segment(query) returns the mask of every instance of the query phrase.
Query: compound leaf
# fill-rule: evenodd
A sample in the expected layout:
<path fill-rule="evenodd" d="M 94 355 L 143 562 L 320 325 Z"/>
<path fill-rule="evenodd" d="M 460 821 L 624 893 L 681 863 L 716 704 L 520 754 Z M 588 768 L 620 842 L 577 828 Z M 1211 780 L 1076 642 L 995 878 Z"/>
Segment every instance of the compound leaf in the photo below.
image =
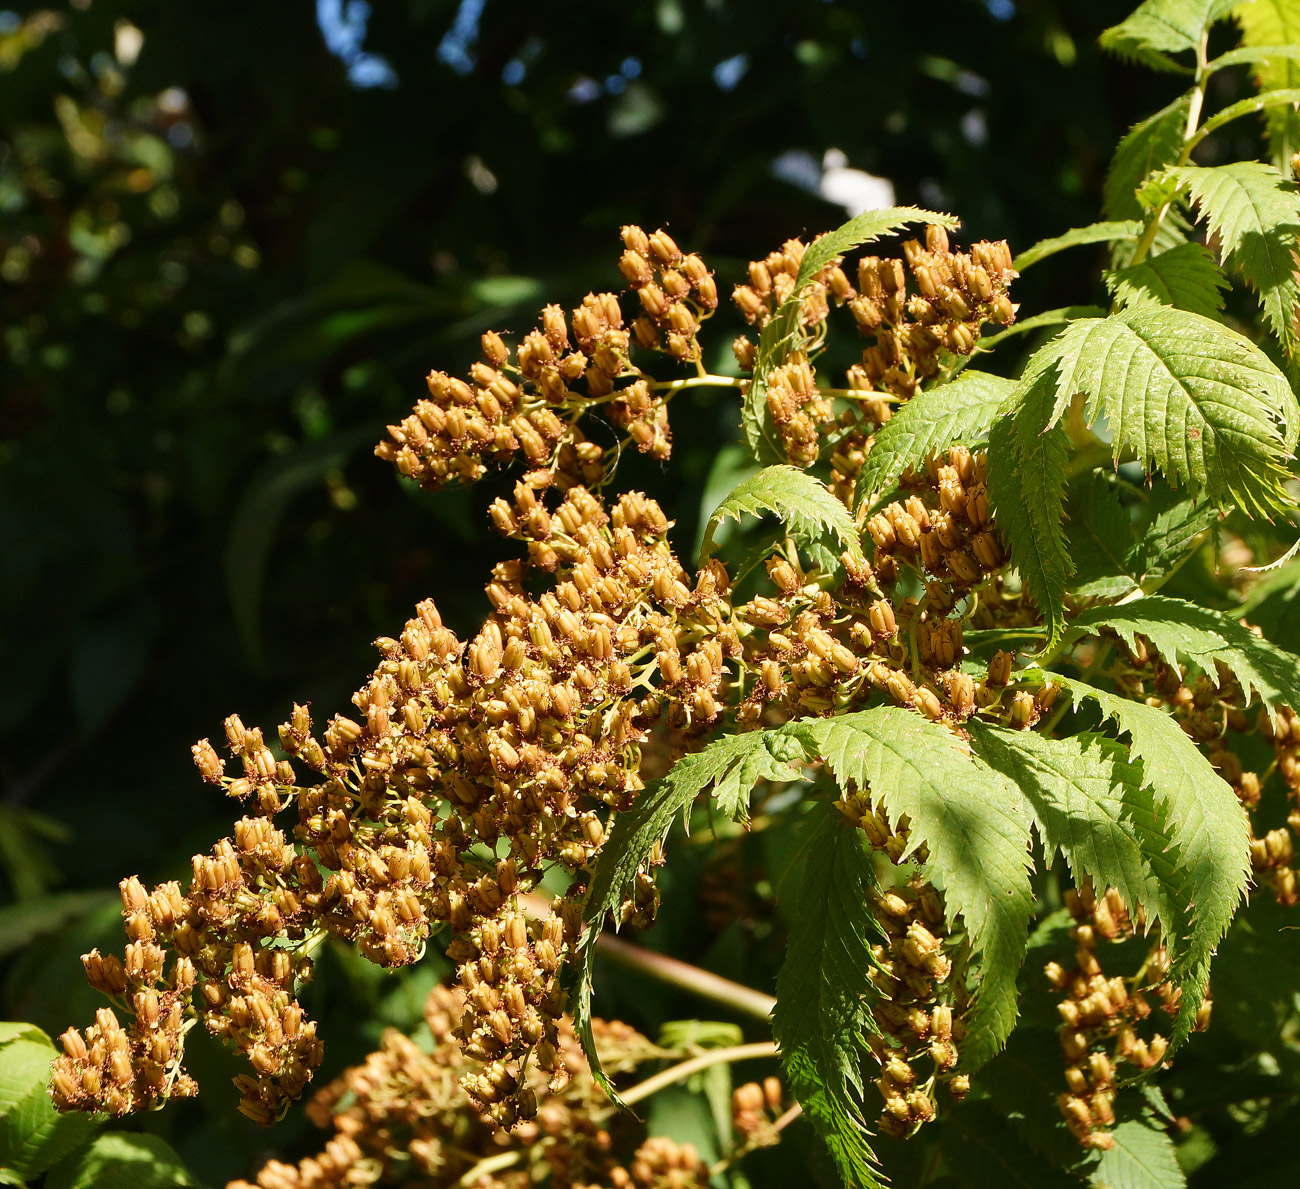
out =
<path fill-rule="evenodd" d="M 1131 757 L 1142 764 L 1143 789 L 1151 795 L 1145 810 L 1151 831 L 1168 836 L 1172 844 L 1154 863 L 1158 877 L 1174 890 L 1178 904 L 1189 906 L 1165 938 L 1172 957 L 1171 979 L 1181 992 L 1170 1050 L 1187 1037 L 1205 993 L 1212 951 L 1229 926 L 1249 881 L 1249 824 L 1238 798 L 1168 713 L 1054 673 L 1051 679 L 1064 685 L 1078 705 L 1084 698 L 1095 701 L 1106 719 L 1114 719 L 1120 732 L 1129 735 Z M 1134 803 L 1135 820 L 1145 813 L 1142 805 Z"/>
<path fill-rule="evenodd" d="M 797 921 L 778 980 L 773 1027 L 792 1092 L 830 1152 L 846 1184 L 873 1188 L 881 1184 L 867 1139 L 862 1100 L 864 1091 L 863 1065 L 870 1053 L 862 1038 L 875 1028 L 865 992 L 872 967 L 871 934 L 878 931 L 868 909 L 875 880 L 870 856 L 863 848 L 864 837 L 825 801 L 813 811 L 819 817 L 805 845 L 806 856 L 792 910 Z"/>
<path fill-rule="evenodd" d="M 1142 768 L 1130 761 L 1126 749 L 1114 740 L 1088 732 L 1057 740 L 1029 731 L 1016 731 L 971 719 L 967 725 L 977 753 L 986 763 L 1015 783 L 1032 809 L 1048 857 L 1058 850 L 1068 862 L 1077 884 L 1089 876 L 1099 890 L 1114 886 L 1129 907 L 1139 906 L 1168 933 L 1175 927 L 1174 891 L 1161 881 L 1153 864 L 1170 844 L 1168 836 L 1152 835 L 1134 822 L 1133 807 L 1140 804 Z"/>
<path fill-rule="evenodd" d="M 962 751 L 954 734 L 911 711 L 889 706 L 822 720 L 802 720 L 784 728 L 820 755 L 840 786 L 851 783 L 868 793 L 894 828 L 906 816 L 913 852 L 923 844 L 929 853 L 924 865 L 925 877 L 942 890 L 950 923 L 960 917 L 969 936 L 976 994 L 967 1036 L 961 1049 L 963 1068 L 975 1069 L 992 1057 L 1005 1042 L 1016 1021 L 1016 976 L 1022 964 L 1033 900 L 1030 884 L 1029 821 L 1023 798 L 1009 782 Z"/>
<path fill-rule="evenodd" d="M 1132 648 L 1137 634 L 1145 636 L 1153 648 L 1171 664 L 1181 657 L 1197 666 L 1218 685 L 1218 665 L 1224 666 L 1237 680 L 1248 697 L 1257 695 L 1271 714 L 1278 705 L 1294 708 L 1300 704 L 1300 658 L 1251 632 L 1238 621 L 1212 609 L 1178 599 L 1154 595 L 1127 604 L 1095 608 L 1079 615 L 1072 625 L 1072 630 L 1112 629 Z"/>
<path fill-rule="evenodd" d="M 1106 274 L 1107 287 L 1122 308 L 1143 306 L 1172 306 L 1216 319 L 1223 306 L 1222 292 L 1230 284 L 1209 250 L 1199 243 L 1183 243 L 1139 263 Z"/>
<path fill-rule="evenodd" d="M 1055 424 L 1077 392 L 1086 395 L 1085 415 L 1089 424 L 1105 417 L 1118 452 L 1126 445 L 1149 465 L 1221 506 L 1234 502 L 1249 514 L 1266 514 L 1289 507 L 1293 500 L 1282 487 L 1289 475 L 1283 461 L 1294 447 L 1300 423 L 1300 409 L 1285 377 L 1258 347 L 1225 326 L 1194 313 L 1163 307 L 1130 309 L 1104 319 L 1079 319 L 1039 351 L 1034 362 L 1057 362 L 1056 401 L 1048 424 Z"/>

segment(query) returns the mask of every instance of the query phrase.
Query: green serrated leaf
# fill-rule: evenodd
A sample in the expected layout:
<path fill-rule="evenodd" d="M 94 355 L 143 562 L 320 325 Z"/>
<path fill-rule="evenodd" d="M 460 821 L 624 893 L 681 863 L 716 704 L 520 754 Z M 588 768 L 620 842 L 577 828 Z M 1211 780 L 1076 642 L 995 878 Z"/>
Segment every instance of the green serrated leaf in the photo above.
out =
<path fill-rule="evenodd" d="M 1078 883 L 1089 876 L 1099 890 L 1114 886 L 1130 907 L 1139 905 L 1168 934 L 1176 928 L 1175 892 L 1163 884 L 1152 865 L 1172 842 L 1168 837 L 1153 837 L 1135 824 L 1133 813 L 1142 785 L 1142 769 L 1129 761 L 1125 747 L 1103 736 L 1085 733 L 1057 740 L 1031 732 L 1011 730 L 972 719 L 968 724 L 977 755 L 1016 784 L 1032 810 L 1048 856 L 1060 850 Z"/>
<path fill-rule="evenodd" d="M 1295 313 L 1300 301 L 1300 282 L 1296 280 L 1294 246 L 1300 234 L 1300 194 L 1295 185 L 1274 168 L 1259 162 L 1243 161 L 1215 167 L 1181 166 L 1166 171 L 1166 176 L 1180 188 L 1185 188 L 1205 219 L 1211 236 L 1217 239 L 1224 266 L 1239 271 L 1258 294 L 1266 319 L 1292 359 L 1300 348 L 1296 336 Z M 1288 446 L 1296 445 L 1293 435 Z"/>
<path fill-rule="evenodd" d="M 1148 1113 L 1142 1112 L 1139 1116 L 1122 1119 L 1110 1132 L 1114 1146 L 1101 1152 L 1100 1158 L 1090 1171 L 1088 1183 L 1096 1189 L 1185 1189 L 1186 1179 L 1177 1161 L 1174 1145 L 1166 1129 Z"/>
<path fill-rule="evenodd" d="M 864 850 L 862 833 L 852 828 L 829 803 L 823 802 L 813 811 L 817 817 L 807 843 L 793 910 L 800 927 L 793 930 L 778 981 L 773 1027 L 791 1090 L 834 1159 L 845 1184 L 872 1188 L 881 1184 L 867 1137 L 863 1106 L 864 1080 L 862 1068 L 870 1053 L 862 1038 L 874 1029 L 869 999 L 872 935 L 879 932 L 868 908 L 875 881 L 871 858 Z"/>
<path fill-rule="evenodd" d="M 95 1122 L 83 1113 L 61 1114 L 53 1107 L 44 1078 L 24 1098 L 0 1115 L 0 1169 L 11 1172 L 23 1179 L 29 1179 L 39 1175 L 68 1153 L 82 1144 L 96 1128 Z"/>
<path fill-rule="evenodd" d="M 1154 649 L 1170 663 L 1182 657 L 1202 670 L 1218 685 L 1218 665 L 1225 666 L 1235 677 L 1248 697 L 1257 695 L 1271 714 L 1278 706 L 1300 706 L 1300 658 L 1253 634 L 1236 620 L 1214 610 L 1175 598 L 1152 596 L 1122 605 L 1095 608 L 1078 615 L 1071 630 L 1089 631 L 1105 627 L 1115 631 L 1131 648 L 1138 633 L 1146 637 Z"/>
<path fill-rule="evenodd" d="M 1121 308 L 1155 305 L 1176 307 L 1216 319 L 1223 306 L 1222 291 L 1229 287 L 1228 280 L 1207 248 L 1197 243 L 1183 243 L 1157 255 L 1149 256 L 1140 263 L 1105 274 L 1106 285 Z"/>
<path fill-rule="evenodd" d="M 938 224 L 950 228 L 957 227 L 957 220 L 949 215 L 911 207 L 896 207 L 863 213 L 820 238 L 805 251 L 792 293 L 778 308 L 762 331 L 756 351 L 753 376 L 742 403 L 742 429 L 752 456 L 761 465 L 786 462 L 786 456 L 768 410 L 766 392 L 771 374 L 801 342 L 799 319 L 803 289 L 831 260 L 855 247 L 886 235 L 912 223 Z"/>
<path fill-rule="evenodd" d="M 1283 462 L 1294 446 L 1300 423 L 1300 409 L 1285 377 L 1257 346 L 1225 326 L 1188 311 L 1151 307 L 1123 311 L 1108 318 L 1077 320 L 1038 352 L 1031 364 L 1034 385 L 1057 363 L 1056 401 L 1046 424 L 1056 423 L 1076 393 L 1086 395 L 1085 417 L 1089 425 L 1104 417 L 1112 433 L 1116 455 L 1127 445 L 1145 463 L 1221 506 L 1235 501 L 1246 513 L 1268 515 L 1294 503 L 1283 487 L 1289 474 Z"/>
<path fill-rule="evenodd" d="M 726 519 L 738 520 L 745 514 L 774 513 L 787 524 L 792 535 L 812 543 L 824 535 L 833 535 L 842 548 L 858 558 L 863 556 L 857 528 L 849 511 L 822 482 L 796 467 L 781 464 L 768 467 L 739 483 L 713 512 L 704 535 L 701 556 L 706 559 L 712 552 L 714 531 Z"/>
<path fill-rule="evenodd" d="M 978 371 L 965 371 L 952 382 L 920 392 L 900 408 L 877 433 L 855 488 L 856 501 L 859 505 L 898 480 L 905 470 L 921 468 L 930 453 L 944 450 L 958 442 L 974 447 L 985 441 L 1001 407 L 1015 387 L 1014 381 Z"/>
<path fill-rule="evenodd" d="M 893 207 L 865 212 L 851 219 L 834 230 L 820 237 L 805 250 L 796 280 L 796 288 L 790 300 L 795 300 L 802 288 L 809 283 L 833 260 L 856 247 L 883 237 L 911 224 L 939 225 L 949 230 L 957 229 L 959 222 L 957 218 L 949 214 L 913 207 Z"/>
<path fill-rule="evenodd" d="M 769 731 L 720 736 L 699 752 L 681 758 L 665 777 L 645 788 L 632 810 L 618 815 L 593 872 L 584 914 L 588 928 L 572 974 L 574 1026 L 595 1079 L 618 1106 L 624 1106 L 604 1073 L 591 1033 L 591 999 L 596 940 L 608 913 L 616 912 L 631 893 L 638 872 L 656 846 L 663 842 L 675 816 L 688 808 L 698 796 L 717 785 L 720 805 L 739 816 L 746 804 L 748 793 L 758 778 L 791 780 L 795 773 L 769 749 Z"/>
<path fill-rule="evenodd" d="M 1261 56 L 1250 59 L 1256 65 L 1255 74 L 1258 91 L 1265 92 L 1300 87 L 1300 43 L 1300 0 L 1252 0 L 1235 6 L 1232 14 L 1241 28 L 1243 48 L 1233 52 L 1241 54 L 1253 53 Z M 1300 114 L 1290 108 L 1273 108 L 1268 111 L 1267 121 L 1271 158 L 1279 168 L 1287 168 L 1291 154 L 1300 146 Z"/>
<path fill-rule="evenodd" d="M 1133 564 L 1141 569 L 1144 582 L 1162 578 L 1183 562 L 1189 552 L 1218 519 L 1218 513 L 1213 506 L 1183 498 L 1158 508 L 1154 516 L 1140 531 Z"/>
<path fill-rule="evenodd" d="M 1135 239 L 1142 233 L 1142 224 L 1135 220 L 1099 222 L 1072 229 L 1060 235 L 1041 240 L 1015 257 L 1012 267 L 1021 272 L 1038 262 L 1068 248 L 1127 239 Z"/>
<path fill-rule="evenodd" d="M 1167 54 L 1195 52 L 1204 30 L 1222 7 L 1209 0 L 1146 0 L 1127 19 L 1103 32 L 1099 39 L 1101 45 L 1120 56 L 1141 62 L 1155 69 L 1189 73 L 1189 68 L 1170 59 Z"/>
<path fill-rule="evenodd" d="M 1084 699 L 1093 699 L 1106 719 L 1114 719 L 1120 732 L 1129 734 L 1131 758 L 1142 763 L 1143 787 L 1151 793 L 1149 809 L 1150 828 L 1156 834 L 1167 834 L 1173 844 L 1156 862 L 1157 875 L 1174 889 L 1178 903 L 1192 906 L 1191 911 L 1166 938 L 1173 960 L 1171 979 L 1182 990 L 1171 1040 L 1171 1050 L 1187 1038 L 1205 992 L 1212 951 L 1229 926 L 1249 881 L 1249 827 L 1244 810 L 1232 790 L 1167 713 L 1055 673 L 1051 680 L 1063 684 L 1078 704 Z M 1132 817 L 1141 824 L 1142 806 L 1135 803 Z"/>
<path fill-rule="evenodd" d="M 962 919 L 970 939 L 977 994 L 962 1051 L 963 1068 L 976 1069 L 999 1051 L 1016 1019 L 1015 979 L 1023 959 L 1033 900 L 1030 884 L 1029 825 L 1023 797 L 1002 777 L 962 752 L 953 733 L 915 713 L 891 705 L 825 720 L 794 722 L 784 728 L 818 753 L 841 786 L 850 782 L 867 790 L 893 826 L 907 816 L 914 849 L 924 844 L 929 852 L 924 868 L 926 878 L 943 890 L 950 920 Z"/>
<path fill-rule="evenodd" d="M 1110 164 L 1103 191 L 1103 210 L 1110 219 L 1138 219 L 1142 214 L 1142 205 L 1135 196 L 1136 191 L 1150 174 L 1174 163 L 1182 150 L 1190 99 L 1184 94 L 1163 109 L 1134 126 L 1120 142 Z"/>
<path fill-rule="evenodd" d="M 171 1189 L 176 1186 L 190 1187 L 197 1184 L 173 1149 L 159 1137 L 148 1134 L 117 1132 L 108 1132 L 98 1136 L 78 1159 L 62 1161 L 46 1177 L 46 1189 Z"/>
<path fill-rule="evenodd" d="M 988 491 L 994 515 L 1008 546 L 1011 560 L 1049 626 L 1047 648 L 1053 647 L 1066 628 L 1064 593 L 1074 564 L 1067 551 L 1062 523 L 1066 464 L 1070 448 L 1064 430 L 1055 425 L 1053 361 L 1040 351 L 1031 361 L 1025 375 L 990 435 L 988 453 Z"/>

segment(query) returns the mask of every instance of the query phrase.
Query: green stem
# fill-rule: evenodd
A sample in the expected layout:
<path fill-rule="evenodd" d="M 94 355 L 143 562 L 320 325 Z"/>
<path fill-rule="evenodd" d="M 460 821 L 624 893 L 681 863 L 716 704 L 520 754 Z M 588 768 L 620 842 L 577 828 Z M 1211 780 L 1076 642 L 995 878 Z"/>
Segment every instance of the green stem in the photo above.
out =
<path fill-rule="evenodd" d="M 475 1185 L 488 1174 L 511 1167 L 520 1162 L 524 1154 L 522 1150 L 517 1149 L 487 1157 L 477 1162 L 456 1182 L 457 1186 L 464 1187 Z"/>
<path fill-rule="evenodd" d="M 769 1020 L 776 1001 L 773 997 L 671 957 L 632 944 L 603 933 L 597 943 L 600 955 L 615 965 L 637 972 L 763 1021 Z"/>
<path fill-rule="evenodd" d="M 1194 147 L 1199 141 L 1197 131 L 1204 104 L 1207 85 L 1210 74 L 1207 68 L 1207 49 L 1208 29 L 1203 32 L 1197 48 L 1196 82 L 1190 98 L 1188 115 L 1182 149 L 1176 164 L 1180 166 L 1186 164 Z M 1130 261 L 1130 266 L 1141 263 L 1149 253 L 1159 229 L 1173 202 L 1172 196 L 1160 205 L 1154 213 L 1139 242 Z"/>
<path fill-rule="evenodd" d="M 709 1050 L 660 1072 L 622 1093 L 620 1097 L 625 1105 L 630 1106 L 651 1096 L 660 1090 L 677 1083 L 704 1069 L 720 1064 L 752 1059 L 771 1058 L 777 1056 L 779 1051 L 775 1042 L 766 1041 Z"/>
<path fill-rule="evenodd" d="M 739 387 L 745 382 L 742 378 L 722 376 L 709 373 L 703 375 L 672 381 L 651 381 L 651 387 L 662 392 L 673 393 L 679 390 L 698 387 L 724 387 L 735 388 Z"/>

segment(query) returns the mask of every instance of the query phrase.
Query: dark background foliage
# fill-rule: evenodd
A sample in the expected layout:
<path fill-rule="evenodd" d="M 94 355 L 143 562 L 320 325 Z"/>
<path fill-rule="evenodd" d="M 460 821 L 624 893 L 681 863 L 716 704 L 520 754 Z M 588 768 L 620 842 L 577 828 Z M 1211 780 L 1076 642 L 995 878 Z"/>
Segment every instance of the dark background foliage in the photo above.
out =
<path fill-rule="evenodd" d="M 773 174 L 773 160 L 794 151 L 814 181 L 826 149 L 894 183 L 899 200 L 958 212 L 965 238 L 1008 237 L 1014 250 L 1096 217 L 1107 158 L 1125 128 L 1175 95 L 1179 83 L 1102 58 L 1094 39 L 1130 7 L 1122 0 L 938 0 L 925 6 L 804 0 L 648 0 L 644 3 L 392 0 L 368 14 L 360 2 L 85 0 L 0 10 L 0 906 L 1 1015 L 31 1019 L 54 1033 L 92 1013 L 76 956 L 99 938 L 116 945 L 118 879 L 185 877 L 189 857 L 226 833 L 235 808 L 194 776 L 187 747 L 234 710 L 272 729 L 295 697 L 331 714 L 371 667 L 370 639 L 393 632 L 428 593 L 462 630 L 483 612 L 482 579 L 507 551 L 482 514 L 500 482 L 430 498 L 400 483 L 369 449 L 420 393 L 429 367 L 463 370 L 485 327 L 525 331 L 542 303 L 616 286 L 619 224 L 663 225 L 716 269 L 725 294 L 752 256 L 843 221 L 843 209 Z M 332 950 L 321 965 L 330 1071 L 366 1049 L 384 1022 L 410 1024 L 437 965 L 394 979 Z M 268 1138 L 232 1113 L 219 1053 L 194 1045 L 203 1098 L 156 1120 L 209 1181 L 249 1171 L 268 1145 L 291 1151 L 299 1121 Z M 664 498 L 689 553 L 707 473 L 738 422 L 734 406 L 713 398 L 673 406 L 680 445 L 666 476 L 644 464 L 625 476 Z M 775 955 L 739 923 L 701 926 L 683 887 L 656 943 L 768 988 Z M 1015 296 L 1034 310 L 1097 299 L 1094 270 L 1066 266 L 1027 277 Z M 639 1006 L 646 1027 L 699 1006 L 652 998 Z M 726 852 L 735 872 L 775 861 L 736 845 Z M 711 340 L 724 367 L 732 331 L 717 326 Z M 638 1010 L 616 987 L 600 1010 Z"/>

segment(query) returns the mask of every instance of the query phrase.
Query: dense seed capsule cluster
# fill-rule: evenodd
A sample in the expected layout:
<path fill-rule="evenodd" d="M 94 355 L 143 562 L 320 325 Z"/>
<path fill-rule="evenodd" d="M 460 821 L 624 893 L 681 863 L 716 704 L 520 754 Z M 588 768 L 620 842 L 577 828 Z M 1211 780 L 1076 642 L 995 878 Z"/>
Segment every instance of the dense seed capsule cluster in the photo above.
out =
<path fill-rule="evenodd" d="M 191 1013 L 246 1054 L 255 1074 L 240 1080 L 245 1114 L 267 1122 L 301 1091 L 320 1057 L 313 1024 L 303 1024 L 293 989 L 311 972 L 308 951 L 325 934 L 353 941 L 370 960 L 390 968 L 417 960 L 432 928 L 447 925 L 467 1004 L 458 1028 L 467 1055 L 507 1070 L 496 1084 L 471 1081 L 466 1092 L 505 1127 L 533 1109 L 523 1092 L 522 1069 L 531 1061 L 559 1090 L 569 1077 L 556 1038 L 565 1003 L 557 972 L 580 934 L 585 875 L 604 841 L 608 813 L 628 809 L 642 785 L 640 747 L 657 718 L 697 734 L 721 715 L 739 642 L 728 616 L 726 572 L 715 563 L 690 582 L 665 541 L 669 524 L 656 503 L 632 492 L 610 508 L 583 487 L 572 487 L 555 503 L 522 483 L 508 512 L 510 533 L 526 540 L 534 566 L 554 573 L 550 588 L 534 598 L 524 591 L 522 563 L 498 565 L 487 593 L 497 611 L 467 643 L 444 626 L 432 601 L 423 602 L 398 639 L 380 639 L 381 664 L 355 696 L 356 718 L 336 715 L 317 737 L 307 707 L 298 706 L 279 732 L 282 750 L 318 775 L 318 784 L 297 784 L 292 762 L 274 759 L 261 734 L 231 716 L 225 734 L 245 774 L 232 778 L 207 739 L 194 748 L 200 774 L 269 815 L 293 798 L 298 815 L 291 844 L 266 816 L 244 818 L 210 856 L 197 857 L 189 895 L 168 884 L 148 896 L 134 879 L 123 886 L 130 946 L 125 977 L 115 959 L 87 958 L 92 981 L 119 997 L 157 986 L 167 1012 Z M 527 920 L 517 900 L 553 865 L 569 873 L 574 890 L 549 919 Z M 131 1054 L 155 1097 L 177 1081 L 166 1074 L 180 1047 L 155 1070 L 147 1061 L 153 1023 L 138 1015 Z M 652 920 L 657 895 L 648 870 L 622 915 L 631 922 Z M 99 1110 L 101 1095 L 72 1086 L 85 1061 L 61 1080 L 63 1105 Z M 180 989 L 169 991 L 162 972 L 168 949 L 183 961 Z M 120 1102 L 124 1111 L 152 1100 L 139 1088 Z"/>
<path fill-rule="evenodd" d="M 1029 613 L 1000 587 L 1003 549 L 989 512 L 983 458 L 958 445 L 903 481 L 910 494 L 867 519 L 862 536 L 873 557 L 812 558 L 787 543 L 766 557 L 767 587 L 743 604 L 733 603 L 730 575 L 715 561 L 691 575 L 672 554 L 664 511 L 641 493 L 602 497 L 619 447 L 600 449 L 585 437 L 583 418 L 597 409 L 638 448 L 664 458 L 669 445 L 665 400 L 686 381 L 657 381 L 631 360 L 633 351 L 699 367 L 698 329 L 718 303 L 712 274 L 665 235 L 626 227 L 621 269 L 641 308 L 629 326 L 616 295 L 592 294 L 568 317 L 554 305 L 515 349 L 490 332 L 468 382 L 434 373 L 429 394 L 378 451 L 427 488 L 479 478 L 488 465 L 523 459 L 525 474 L 489 511 L 496 530 L 520 545 L 520 558 L 496 565 L 486 591 L 494 611 L 470 640 L 458 638 L 427 599 L 397 637 L 376 641 L 381 662 L 353 699 L 355 710 L 316 726 L 308 706 L 295 706 L 274 744 L 234 715 L 225 722 L 228 760 L 206 739 L 192 749 L 200 775 L 248 807 L 232 836 L 195 861 L 191 887 L 124 885 L 127 959 L 87 955 L 88 975 L 134 1021 L 123 1027 L 108 1008 L 84 1038 L 70 1032 L 53 1084 L 60 1106 L 125 1113 L 195 1089 L 181 1067 L 184 1032 L 198 1022 L 242 1052 L 252 1069 L 237 1080 L 245 1114 L 268 1123 L 303 1089 L 320 1060 L 320 1043 L 295 998 L 323 938 L 347 939 L 379 966 L 416 962 L 434 930 L 445 930 L 463 1001 L 446 1033 L 459 1044 L 463 1100 L 499 1128 L 533 1127 L 540 1090 L 563 1096 L 572 1074 L 561 972 L 583 932 L 587 883 L 614 816 L 632 808 L 643 785 L 726 720 L 737 730 L 889 700 L 959 730 L 975 712 L 1028 729 L 1051 707 L 1054 687 L 1018 688 L 1010 654 L 997 653 L 982 680 L 964 669 L 963 623 L 977 611 L 993 627 Z M 951 1073 L 964 996 L 935 889 L 906 883 L 878 905 L 889 938 L 880 955 L 896 985 L 882 1015 L 906 1001 L 906 1019 L 886 1020 L 880 1057 L 887 1129 L 901 1134 L 933 1114 L 933 1101 L 901 1072 L 924 1055 L 955 1093 L 965 1084 Z M 771 369 L 766 406 L 792 459 L 812 463 L 835 411 L 814 370 L 830 302 L 890 305 L 874 280 L 861 295 L 833 261 L 803 294 L 801 324 L 812 331 Z M 954 351 L 956 327 L 1003 315 L 1009 268 L 994 244 L 960 257 L 935 234 L 905 251 L 923 298 L 949 310 L 922 325 Z M 888 414 L 863 364 L 851 377 L 858 400 L 834 455 L 832 488 L 846 501 L 870 441 L 866 430 Z M 793 290 L 804 247 L 794 240 L 750 270 L 751 320 L 760 326 Z M 650 1146 L 612 1184 L 690 1183 L 696 1159 Z M 658 902 L 655 849 L 615 915 L 633 926 L 652 922 Z M 860 790 L 845 811 L 895 861 L 906 845 Z M 569 890 L 541 920 L 523 913 L 521 897 L 557 868 Z M 963 315 L 952 299 L 997 273 L 989 293 Z M 914 574 L 924 595 L 904 598 L 898 586 Z M 881 373 L 889 401 L 911 393 Z M 893 273 L 877 260 L 858 279 Z M 899 317 L 920 318 L 921 306 L 910 298 Z M 882 315 L 876 336 L 898 329 Z"/>
<path fill-rule="evenodd" d="M 708 1184 L 707 1171 L 691 1149 L 662 1139 L 646 1140 L 620 1120 L 617 1126 L 606 1125 L 607 1100 L 589 1075 L 570 1026 L 562 1027 L 558 1040 L 577 1075 L 562 1093 L 548 1097 L 532 1120 L 505 1134 L 462 1088 L 471 1080 L 493 1087 L 502 1075 L 496 1065 L 469 1059 L 455 1039 L 466 1004 L 462 993 L 436 986 L 426 1003 L 425 1014 L 434 1042 L 430 1052 L 392 1028 L 384 1033 L 379 1049 L 315 1094 L 307 1110 L 314 1124 L 332 1135 L 321 1151 L 294 1164 L 272 1159 L 249 1181 L 232 1181 L 227 1189 L 341 1189 L 359 1184 L 390 1185 L 418 1183 L 431 1189 L 470 1185 L 480 1189 L 521 1189 L 542 1182 L 560 1189 L 694 1189 Z M 592 1029 L 607 1073 L 617 1078 L 663 1052 L 625 1024 L 594 1020 Z M 525 1078 L 524 1095 L 545 1096 L 547 1078 L 534 1068 Z"/>
<path fill-rule="evenodd" d="M 884 936 L 873 948 L 873 1016 L 879 1032 L 867 1038 L 881 1070 L 875 1083 L 884 1103 L 877 1126 L 881 1133 L 902 1139 L 936 1117 L 937 1107 L 931 1088 L 943 1084 L 953 1097 L 961 1099 L 969 1091 L 969 1077 L 956 1071 L 969 1001 L 964 969 L 968 955 L 949 941 L 942 894 L 918 875 L 872 893 L 873 916 Z M 909 849 L 907 824 L 892 829 L 865 793 L 853 791 L 836 802 L 841 814 L 866 834 L 873 847 L 898 864 Z M 923 845 L 913 857 L 923 861 L 927 854 Z"/>
<path fill-rule="evenodd" d="M 868 256 L 859 261 L 855 288 L 837 258 L 824 267 L 801 291 L 797 323 L 810 329 L 809 346 L 820 349 L 831 302 L 848 308 L 861 334 L 873 340 L 847 374 L 847 387 L 837 394 L 847 405 L 839 415 L 815 380 L 807 358 L 794 351 L 767 374 L 765 394 L 768 409 L 789 461 L 803 467 L 814 463 L 829 439 L 833 470 L 832 489 L 846 498 L 865 459 L 873 429 L 889 420 L 892 402 L 906 400 L 939 372 L 943 359 L 971 355 L 985 325 L 1010 326 L 1016 311 L 1007 291 L 1016 275 L 1006 241 L 976 243 L 967 254 L 953 251 L 943 227 L 929 226 L 924 244 L 914 239 L 903 244 L 903 259 Z M 794 291 L 805 246 L 794 239 L 763 260 L 750 263 L 748 283 L 737 286 L 732 297 L 745 319 L 761 331 Z M 744 335 L 732 345 L 742 369 L 754 370 L 757 347 Z"/>
<path fill-rule="evenodd" d="M 558 305 L 546 306 L 538 324 L 513 350 L 498 332 L 482 336 L 483 358 L 464 380 L 436 370 L 427 377 L 428 394 L 376 449 L 377 455 L 429 490 L 479 480 L 491 465 L 507 465 L 521 456 L 531 468 L 545 470 L 559 487 L 600 484 L 623 443 L 606 448 L 591 440 L 582 427 L 588 414 L 600 409 L 638 450 L 664 460 L 672 451 L 666 403 L 673 382 L 659 382 L 632 361 L 632 348 L 662 352 L 678 363 L 699 360 L 698 332 L 719 303 L 714 278 L 697 254 L 685 255 L 663 230 L 648 235 L 637 226 L 622 229 L 626 249 L 619 265 L 642 310 L 628 326 L 618 294 L 590 292 L 568 317 Z"/>
<path fill-rule="evenodd" d="M 1169 953 L 1158 938 L 1144 942 L 1139 936 L 1145 922 L 1133 919 L 1115 888 L 1098 897 L 1088 883 L 1066 894 L 1066 905 L 1075 921 L 1071 934 L 1076 946 L 1074 968 L 1067 970 L 1056 962 L 1048 963 L 1045 975 L 1061 998 L 1057 1008 L 1062 1019 L 1060 1034 L 1067 1089 L 1058 1096 L 1058 1106 L 1071 1132 L 1085 1147 L 1109 1149 L 1115 1142 L 1110 1130 L 1115 1121 L 1114 1103 L 1119 1069 L 1126 1063 L 1140 1073 L 1161 1065 L 1169 1044 L 1154 1013 L 1158 1009 L 1168 1021 L 1178 1010 L 1179 992 L 1168 979 Z M 1145 957 L 1134 976 L 1107 975 L 1099 953 L 1104 943 L 1146 945 Z M 1211 1006 L 1208 994 L 1196 1014 L 1195 1029 L 1208 1028 Z"/>

